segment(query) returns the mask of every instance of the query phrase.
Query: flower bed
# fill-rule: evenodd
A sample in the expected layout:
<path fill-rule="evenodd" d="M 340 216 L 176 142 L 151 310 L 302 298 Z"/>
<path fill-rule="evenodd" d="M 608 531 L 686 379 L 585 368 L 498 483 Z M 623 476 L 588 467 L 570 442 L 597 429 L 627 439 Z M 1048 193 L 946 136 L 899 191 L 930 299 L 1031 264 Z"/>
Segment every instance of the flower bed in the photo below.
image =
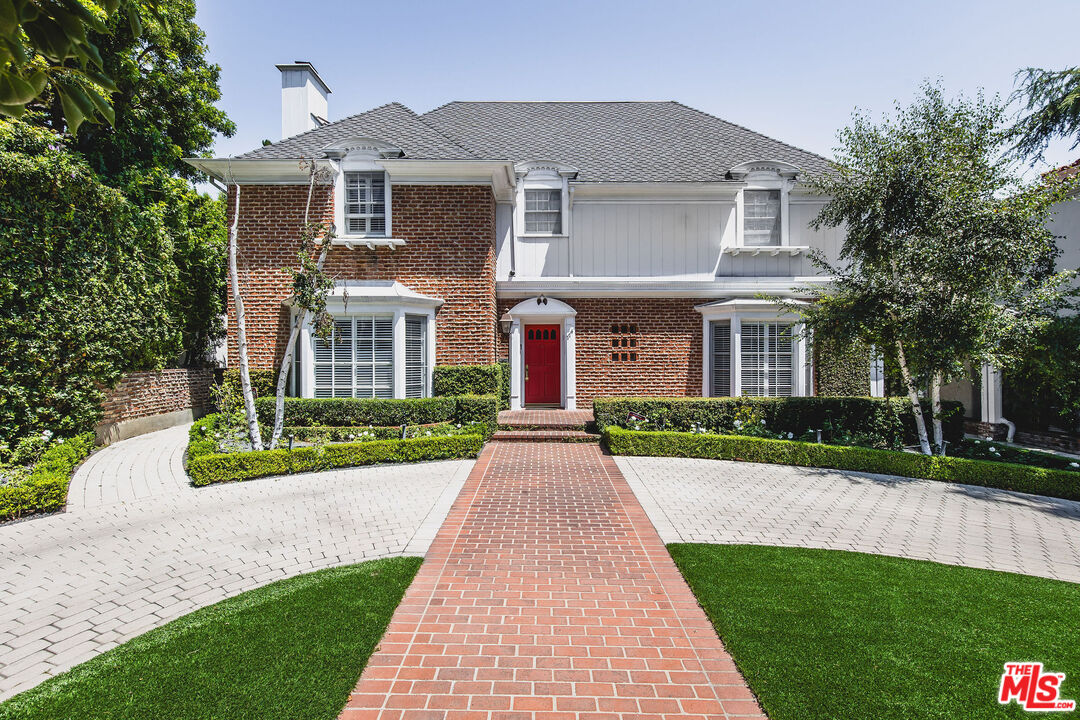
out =
<path fill-rule="evenodd" d="M 966 438 L 956 445 L 947 447 L 947 454 L 954 457 L 1012 463 L 1068 471 L 1080 472 L 1080 462 L 1072 458 L 1008 445 L 999 442 Z"/>
<path fill-rule="evenodd" d="M 286 398 L 284 446 L 290 437 L 313 446 L 250 451 L 245 429 L 234 419 L 212 414 L 195 423 L 190 432 L 186 469 L 195 485 L 381 463 L 413 462 L 476 456 L 495 426 L 498 400 L 492 396 L 460 396 L 456 397 L 398 400 L 318 399 Z M 274 413 L 274 398 L 261 398 L 256 401 L 263 431 L 267 432 Z"/>
<path fill-rule="evenodd" d="M 936 456 L 851 446 L 841 446 L 733 435 L 677 432 L 635 431 L 610 426 L 604 430 L 604 441 L 610 452 L 616 455 L 683 457 L 734 460 L 855 471 L 983 486 L 1080 501 L 1080 475 L 1074 472 L 1006 463 Z"/>
<path fill-rule="evenodd" d="M 47 447 L 36 462 L 29 466 L 9 465 L 0 468 L 0 520 L 8 520 L 36 513 L 53 512 L 62 509 L 66 502 L 67 489 L 73 472 L 94 448 L 95 441 L 93 433 L 84 433 L 66 441 L 57 440 Z"/>

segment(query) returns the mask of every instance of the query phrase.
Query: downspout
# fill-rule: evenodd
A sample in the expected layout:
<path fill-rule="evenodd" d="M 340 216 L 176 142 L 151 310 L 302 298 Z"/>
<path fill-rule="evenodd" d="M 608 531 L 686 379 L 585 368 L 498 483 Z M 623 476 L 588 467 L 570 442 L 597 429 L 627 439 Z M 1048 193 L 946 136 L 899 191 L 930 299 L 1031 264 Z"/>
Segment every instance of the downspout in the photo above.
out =
<path fill-rule="evenodd" d="M 513 279 L 516 275 L 516 239 L 517 235 L 516 228 L 517 204 L 518 204 L 516 174 L 508 171 L 508 175 L 511 182 L 512 197 L 511 208 L 511 223 L 510 230 L 511 234 L 510 241 L 510 261 L 511 267 L 509 271 L 509 279 Z"/>

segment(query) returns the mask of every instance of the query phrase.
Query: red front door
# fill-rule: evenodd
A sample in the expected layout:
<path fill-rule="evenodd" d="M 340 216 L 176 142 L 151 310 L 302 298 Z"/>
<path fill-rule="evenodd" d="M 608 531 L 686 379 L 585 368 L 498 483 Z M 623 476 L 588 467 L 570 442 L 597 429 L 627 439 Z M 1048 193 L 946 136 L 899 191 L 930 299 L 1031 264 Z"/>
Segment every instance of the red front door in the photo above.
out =
<path fill-rule="evenodd" d="M 560 334 L 558 325 L 526 325 L 525 330 L 524 354 L 525 376 L 525 384 L 524 395 L 526 404 L 537 404 L 556 405 L 560 404 L 561 396 Z"/>

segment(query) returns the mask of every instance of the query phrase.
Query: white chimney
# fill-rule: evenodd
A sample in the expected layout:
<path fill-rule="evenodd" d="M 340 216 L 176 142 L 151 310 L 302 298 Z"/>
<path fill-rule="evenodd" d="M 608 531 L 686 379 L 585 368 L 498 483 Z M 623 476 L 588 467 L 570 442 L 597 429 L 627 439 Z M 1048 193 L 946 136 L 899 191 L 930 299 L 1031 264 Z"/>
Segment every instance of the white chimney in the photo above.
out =
<path fill-rule="evenodd" d="M 322 80 L 311 63 L 304 61 L 297 61 L 290 64 L 275 65 L 281 73 L 282 101 L 281 132 L 284 139 L 315 128 L 326 123 L 328 116 L 328 105 L 327 96 L 331 91 Z"/>

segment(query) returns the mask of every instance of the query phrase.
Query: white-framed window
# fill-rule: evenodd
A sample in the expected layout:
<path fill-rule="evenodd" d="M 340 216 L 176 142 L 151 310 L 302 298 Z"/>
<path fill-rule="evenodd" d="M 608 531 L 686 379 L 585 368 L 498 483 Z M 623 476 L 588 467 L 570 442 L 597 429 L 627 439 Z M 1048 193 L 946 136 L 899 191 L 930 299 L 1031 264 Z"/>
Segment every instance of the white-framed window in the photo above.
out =
<path fill-rule="evenodd" d="M 778 246 L 782 244 L 782 217 L 781 202 L 782 194 L 780 189 L 744 189 L 743 194 L 743 244 L 747 246 Z"/>
<path fill-rule="evenodd" d="M 525 189 L 525 233 L 530 234 L 560 234 L 562 230 L 562 191 L 558 189 L 548 189 Z"/>
<path fill-rule="evenodd" d="M 740 370 L 742 396 L 787 397 L 793 395 L 794 383 L 794 327 L 792 323 L 772 322 L 742 322 L 741 327 Z"/>
<path fill-rule="evenodd" d="M 726 397 L 732 395 L 731 359 L 731 320 L 721 320 L 710 322 L 710 332 L 712 359 L 710 378 L 710 395 L 714 397 Z"/>
<path fill-rule="evenodd" d="M 314 397 L 319 398 L 394 398 L 394 319 L 392 315 L 361 315 L 353 317 L 335 320 L 331 338 L 325 340 L 316 336 L 314 340 Z"/>
<path fill-rule="evenodd" d="M 420 315 L 406 315 L 405 322 L 405 398 L 420 398 L 429 396 L 428 379 L 429 374 L 427 360 L 428 355 L 427 340 L 428 317 Z"/>
<path fill-rule="evenodd" d="M 775 305 L 763 300 L 739 299 L 709 303 L 696 308 L 703 316 L 704 350 L 702 395 L 715 397 L 734 396 L 754 396 L 773 397 L 808 396 L 813 394 L 813 361 L 809 338 L 804 328 L 795 317 L 775 310 Z"/>
<path fill-rule="evenodd" d="M 387 234 L 387 186 L 385 172 L 368 172 L 346 171 L 344 177 L 343 229 L 346 236 L 372 237 L 381 237 Z"/>

